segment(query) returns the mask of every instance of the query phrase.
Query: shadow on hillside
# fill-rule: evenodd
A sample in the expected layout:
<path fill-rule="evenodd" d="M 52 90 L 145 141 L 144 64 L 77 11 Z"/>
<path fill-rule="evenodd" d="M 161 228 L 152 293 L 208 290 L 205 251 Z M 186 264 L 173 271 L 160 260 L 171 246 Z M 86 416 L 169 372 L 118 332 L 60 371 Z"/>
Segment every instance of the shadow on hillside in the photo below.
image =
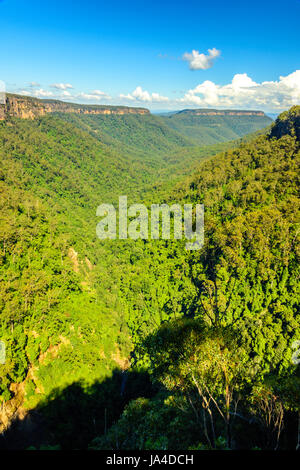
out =
<path fill-rule="evenodd" d="M 0 438 L 0 449 L 26 449 L 33 446 L 38 449 L 42 446 L 60 445 L 61 449 L 86 449 L 91 440 L 96 436 L 105 434 L 108 429 L 119 417 L 127 403 L 131 400 L 141 396 L 148 398 L 154 395 L 155 391 L 146 372 L 126 371 L 115 369 L 111 377 L 101 382 L 96 382 L 89 387 L 80 382 L 74 383 L 62 390 L 56 389 L 36 408 L 28 413 L 24 419 L 17 419 L 13 421 L 10 427 Z"/>

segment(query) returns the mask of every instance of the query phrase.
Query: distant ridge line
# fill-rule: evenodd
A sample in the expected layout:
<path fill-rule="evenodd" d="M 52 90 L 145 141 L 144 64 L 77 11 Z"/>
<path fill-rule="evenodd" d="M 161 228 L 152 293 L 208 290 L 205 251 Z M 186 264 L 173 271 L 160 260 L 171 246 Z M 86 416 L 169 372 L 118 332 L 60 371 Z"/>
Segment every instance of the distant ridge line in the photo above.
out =
<path fill-rule="evenodd" d="M 237 116 L 246 115 L 265 116 L 265 113 L 263 111 L 255 110 L 234 110 L 230 109 L 226 110 L 213 109 L 203 108 L 201 109 L 185 109 L 177 112 L 174 114 L 183 114 L 204 115 L 228 115 L 232 116 L 237 115 Z"/>
<path fill-rule="evenodd" d="M 48 113 L 58 112 L 84 114 L 101 114 L 108 115 L 115 114 L 117 115 L 132 114 L 146 115 L 151 113 L 148 109 L 140 107 L 114 106 L 108 105 L 95 105 L 71 103 L 53 99 L 39 99 L 34 97 L 23 95 L 11 94 L 7 93 L 5 99 L 5 103 L 0 105 L 0 120 L 4 120 L 10 117 L 15 117 L 27 119 L 33 119 L 36 117 L 42 116 Z"/>
<path fill-rule="evenodd" d="M 14 117 L 34 119 L 36 117 L 42 116 L 48 113 L 60 112 L 82 114 L 122 115 L 126 114 L 150 115 L 149 109 L 141 107 L 120 106 L 91 104 L 85 104 L 71 103 L 53 99 L 41 99 L 29 96 L 6 93 L 5 104 L 0 104 L 0 121 L 10 117 Z M 182 114 L 187 114 L 197 116 L 267 116 L 263 111 L 255 110 L 236 110 L 228 109 L 224 110 L 216 109 L 201 108 L 197 109 L 187 109 L 171 112 L 169 117 Z"/>

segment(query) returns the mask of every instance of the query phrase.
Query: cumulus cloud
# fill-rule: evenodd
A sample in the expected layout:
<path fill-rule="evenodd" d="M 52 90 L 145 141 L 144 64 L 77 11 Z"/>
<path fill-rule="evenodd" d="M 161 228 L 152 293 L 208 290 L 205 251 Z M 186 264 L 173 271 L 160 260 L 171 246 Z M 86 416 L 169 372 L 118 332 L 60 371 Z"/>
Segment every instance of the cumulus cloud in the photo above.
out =
<path fill-rule="evenodd" d="M 211 48 L 213 49 L 208 49 L 208 54 L 206 55 L 196 50 L 194 50 L 190 53 L 186 52 L 187 53 L 183 54 L 182 59 L 188 62 L 190 70 L 204 70 L 208 69 L 212 67 L 215 59 L 220 56 L 221 52 L 222 51 L 215 49 L 217 48 Z"/>
<path fill-rule="evenodd" d="M 55 83 L 50 85 L 51 88 L 55 88 L 61 90 L 71 89 L 74 87 L 71 84 L 67 83 Z"/>
<path fill-rule="evenodd" d="M 130 101 L 137 101 L 148 102 L 148 103 L 152 102 L 156 103 L 161 102 L 165 102 L 169 101 L 169 98 L 158 94 L 159 93 L 150 93 L 147 91 L 142 89 L 142 87 L 138 86 L 137 86 L 135 90 L 130 94 L 124 95 L 125 94 L 121 94 L 118 96 L 122 99 Z"/>
<path fill-rule="evenodd" d="M 61 95 L 67 97 L 71 97 L 72 96 L 70 92 L 66 90 L 62 91 Z"/>
<path fill-rule="evenodd" d="M 104 92 L 99 90 L 96 90 L 92 91 L 92 94 L 102 97 L 107 97 L 108 95 Z"/>
<path fill-rule="evenodd" d="M 54 84 L 50 86 L 54 89 L 52 90 L 48 90 L 41 87 L 37 89 L 38 83 L 33 82 L 23 89 L 18 89 L 17 92 L 23 95 L 28 95 L 39 98 L 49 98 L 80 102 L 87 101 L 93 102 L 98 102 L 102 100 L 109 100 L 113 98 L 104 92 L 100 90 L 94 90 L 90 92 L 71 93 L 68 89 L 73 88 L 71 84 Z"/>
<path fill-rule="evenodd" d="M 135 99 L 132 95 L 128 94 L 127 95 L 123 94 L 120 94 L 119 97 L 120 99 L 128 101 L 135 101 Z"/>
<path fill-rule="evenodd" d="M 230 108 L 235 107 L 242 108 L 261 108 L 269 110 L 281 110 L 286 109 L 295 104 L 300 104 L 300 69 L 296 71 L 286 76 L 280 76 L 278 81 L 265 81 L 260 83 L 256 83 L 245 73 L 235 75 L 230 83 L 225 85 L 218 85 L 211 81 L 207 80 L 203 82 L 193 89 L 186 92 L 183 98 L 176 101 L 188 106 L 217 107 L 223 107 Z"/>
<path fill-rule="evenodd" d="M 29 83 L 29 87 L 31 88 L 38 87 L 42 86 L 37 82 L 33 81 Z"/>
<path fill-rule="evenodd" d="M 34 90 L 32 94 L 34 96 L 40 98 L 53 97 L 54 95 L 54 93 L 50 91 L 46 90 L 43 89 L 43 88 L 39 88 L 41 89 Z M 24 93 L 24 94 L 28 94 L 28 91 Z"/>
<path fill-rule="evenodd" d="M 68 89 L 73 86 L 66 84 L 55 84 L 65 86 L 48 89 L 38 87 L 38 83 L 32 81 L 32 86 L 26 86 L 22 89 L 18 89 L 13 91 L 21 94 L 34 96 L 38 98 L 52 98 L 78 102 L 119 104 L 123 102 L 133 105 L 142 103 L 151 107 L 162 109 L 171 109 L 198 107 L 237 109 L 259 109 L 271 112 L 278 112 L 287 109 L 296 104 L 300 104 L 300 70 L 296 70 L 288 75 L 279 77 L 278 80 L 257 82 L 245 73 L 241 73 L 234 75 L 230 83 L 221 85 L 207 79 L 190 90 L 180 92 L 182 97 L 176 99 L 161 95 L 156 92 L 152 93 L 138 86 L 130 94 L 122 94 L 112 97 L 102 90 L 84 91 L 75 93 Z"/>
<path fill-rule="evenodd" d="M 78 99 L 82 99 L 90 101 L 93 100 L 99 101 L 102 100 L 106 100 L 111 99 L 111 96 L 102 91 L 98 90 L 95 90 L 89 93 L 82 92 L 76 95 L 77 100 Z"/>

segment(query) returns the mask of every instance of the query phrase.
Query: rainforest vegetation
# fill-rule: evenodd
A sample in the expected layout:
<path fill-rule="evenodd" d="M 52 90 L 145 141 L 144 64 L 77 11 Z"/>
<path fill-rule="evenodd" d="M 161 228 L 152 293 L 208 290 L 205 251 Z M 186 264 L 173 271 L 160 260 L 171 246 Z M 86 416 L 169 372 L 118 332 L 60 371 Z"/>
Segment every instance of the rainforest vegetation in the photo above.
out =
<path fill-rule="evenodd" d="M 176 113 L 172 113 L 161 116 L 162 120 L 173 129 L 185 136 L 191 141 L 193 141 L 198 145 L 212 145 L 216 143 L 239 138 L 247 134 L 254 132 L 262 127 L 266 127 L 271 124 L 272 120 L 266 115 L 261 116 L 254 113 L 251 115 L 231 115 L 230 112 L 223 111 L 224 115 L 218 115 L 216 110 L 216 116 L 211 109 L 209 114 L 202 114 L 208 110 L 185 110 Z"/>
<path fill-rule="evenodd" d="M 271 128 L 269 118 L 254 116 L 244 117 L 210 116 L 200 125 L 195 116 L 115 115 L 111 116 L 55 113 L 33 119 L 8 118 L 0 122 L 0 193 L 1 215 L 0 252 L 0 339 L 6 344 L 6 363 L 0 365 L 0 448 L 37 449 L 294 449 L 300 446 L 300 382 L 297 347 L 300 337 L 299 296 L 299 195 L 300 107 L 296 106 L 279 116 Z M 186 251 L 184 240 L 99 240 L 96 236 L 96 207 L 102 203 L 117 203 L 119 195 L 127 195 L 131 202 L 156 203 L 199 203 L 205 206 L 205 243 L 200 251 Z"/>

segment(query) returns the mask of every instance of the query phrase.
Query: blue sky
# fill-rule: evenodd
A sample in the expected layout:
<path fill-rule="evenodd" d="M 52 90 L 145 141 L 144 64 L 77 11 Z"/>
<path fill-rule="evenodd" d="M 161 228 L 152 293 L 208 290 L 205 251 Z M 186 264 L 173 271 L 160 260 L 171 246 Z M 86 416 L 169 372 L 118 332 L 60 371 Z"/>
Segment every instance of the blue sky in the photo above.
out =
<path fill-rule="evenodd" d="M 250 108 L 276 112 L 295 104 L 300 104 L 300 43 L 299 34 L 300 12 L 300 0 L 209 1 L 194 0 L 178 1 L 134 1 L 56 0 L 48 1 L 0 0 L 0 29 L 1 45 L 0 80 L 4 81 L 8 91 L 80 102 L 121 104 L 147 107 L 151 109 L 178 109 L 188 107 Z"/>

